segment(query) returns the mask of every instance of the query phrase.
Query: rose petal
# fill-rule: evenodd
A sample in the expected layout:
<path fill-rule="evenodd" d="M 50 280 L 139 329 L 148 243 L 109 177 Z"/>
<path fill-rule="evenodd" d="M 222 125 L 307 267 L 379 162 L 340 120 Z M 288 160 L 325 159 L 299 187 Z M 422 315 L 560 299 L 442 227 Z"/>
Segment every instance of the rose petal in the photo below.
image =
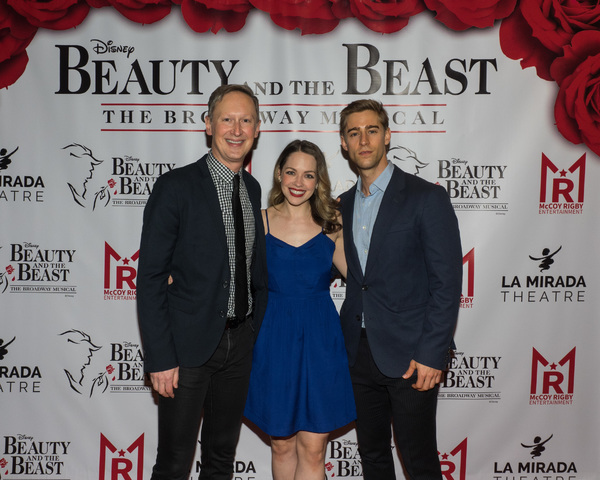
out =
<path fill-rule="evenodd" d="M 483 28 L 492 27 L 496 20 L 505 18 L 511 14 L 514 10 L 516 5 L 516 0 L 478 0 L 476 3 L 471 0 L 425 0 L 427 7 L 431 10 L 436 11 L 436 16 L 435 18 L 453 30 L 464 30 L 472 27 Z"/>
<path fill-rule="evenodd" d="M 556 57 L 554 53 L 545 48 L 531 33 L 531 28 L 524 19 L 518 9 L 512 15 L 502 21 L 499 32 L 500 44 L 503 53 L 508 57 L 515 60 L 520 60 L 521 68 L 535 67 L 537 75 L 541 78 L 547 80 L 552 80 L 550 73 L 550 66 Z"/>
<path fill-rule="evenodd" d="M 76 27 L 83 21 L 89 12 L 90 7 L 84 0 L 7 0 L 7 3 L 18 13 L 27 19 L 30 24 L 36 26 L 56 30 L 64 30 Z"/>
<path fill-rule="evenodd" d="M 28 61 L 27 53 L 24 51 L 4 61 L 0 62 L 0 88 L 6 88 L 15 83 L 24 72 L 26 68 Z"/>
<path fill-rule="evenodd" d="M 223 11 L 215 9 L 211 9 L 200 3 L 194 0 L 183 0 L 181 8 L 183 17 L 187 24 L 195 31 L 200 33 L 210 31 L 216 34 L 219 30 L 223 29 L 229 32 L 235 32 L 240 30 L 245 24 L 248 11 L 238 13 L 234 11 Z"/>

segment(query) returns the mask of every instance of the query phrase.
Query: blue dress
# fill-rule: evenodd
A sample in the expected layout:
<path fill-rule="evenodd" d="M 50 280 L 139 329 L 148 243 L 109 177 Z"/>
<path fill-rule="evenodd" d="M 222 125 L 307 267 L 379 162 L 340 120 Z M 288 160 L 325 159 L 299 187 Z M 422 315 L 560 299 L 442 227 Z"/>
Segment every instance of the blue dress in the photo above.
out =
<path fill-rule="evenodd" d="M 301 430 L 319 433 L 326 433 L 348 424 L 356 418 L 356 413 L 347 357 L 338 313 L 330 296 L 330 274 L 335 243 L 322 232 L 299 247 L 294 247 L 271 235 L 269 231 L 267 217 L 267 233 L 266 238 L 269 293 L 267 309 L 254 349 L 249 392 L 244 415 L 270 436 L 289 436 Z"/>

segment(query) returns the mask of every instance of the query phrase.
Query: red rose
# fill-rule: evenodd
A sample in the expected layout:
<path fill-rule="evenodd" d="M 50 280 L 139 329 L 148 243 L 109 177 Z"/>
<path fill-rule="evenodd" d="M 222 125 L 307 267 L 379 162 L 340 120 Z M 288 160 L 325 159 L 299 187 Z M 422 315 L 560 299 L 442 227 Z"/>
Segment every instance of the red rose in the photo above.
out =
<path fill-rule="evenodd" d="M 27 20 L 18 14 L 4 3 L 0 3 L 0 61 L 3 61 L 17 54 L 22 53 L 29 44 L 37 31 L 37 27 L 32 26 Z"/>
<path fill-rule="evenodd" d="M 9 7 L 5 3 L 0 3 L 0 88 L 4 88 L 13 84 L 23 73 L 28 62 L 28 57 L 25 50 L 35 35 L 37 28 L 29 24 L 22 16 L 18 15 Z"/>
<path fill-rule="evenodd" d="M 425 0 L 427 7 L 437 13 L 435 18 L 451 29 L 459 31 L 465 30 L 472 27 L 483 28 L 491 27 L 497 19 L 501 19 L 507 17 L 514 11 L 517 0 L 482 0 L 475 2 L 472 0 Z"/>
<path fill-rule="evenodd" d="M 27 53 L 24 51 L 15 55 L 4 61 L 0 61 L 0 89 L 5 88 L 15 83 L 24 72 L 28 61 Z"/>
<path fill-rule="evenodd" d="M 584 31 L 576 34 L 572 39 L 571 44 L 564 47 L 564 55 L 553 62 L 550 72 L 559 85 L 560 89 L 556 99 L 554 112 L 558 130 L 566 139 L 575 144 L 585 143 L 595 154 L 600 155 L 600 31 Z"/>
<path fill-rule="evenodd" d="M 162 19 L 170 13 L 172 4 L 171 0 L 108 0 L 108 3 L 114 7 L 119 13 L 128 19 L 137 23 L 144 24 L 150 24 Z M 92 5 L 98 4 L 98 0 L 92 0 Z"/>
<path fill-rule="evenodd" d="M 331 31 L 339 24 L 339 18 L 332 12 L 332 4 L 330 0 L 313 0 L 309 1 L 293 0 L 251 0 L 252 5 L 257 8 L 270 14 L 272 21 L 279 26 L 288 30 L 299 29 L 302 34 L 323 34 Z"/>
<path fill-rule="evenodd" d="M 56 30 L 66 30 L 77 26 L 84 20 L 90 9 L 89 5 L 82 0 L 7 0 L 7 3 L 18 13 L 27 19 L 31 25 Z"/>
<path fill-rule="evenodd" d="M 108 0 L 86 0 L 87 3 L 93 8 L 100 8 L 108 6 L 110 6 L 110 4 Z"/>
<path fill-rule="evenodd" d="M 399 31 L 408 24 L 409 18 L 425 10 L 425 6 L 422 0 L 400 0 L 384 2 L 373 0 L 330 0 L 335 4 L 334 11 L 339 15 L 346 10 L 345 4 L 349 4 L 349 8 L 353 16 L 355 17 L 371 30 L 381 33 L 391 33 Z"/>
<path fill-rule="evenodd" d="M 520 60 L 523 69 L 534 65 L 539 77 L 551 81 L 550 66 L 555 57 L 562 55 L 564 46 L 569 44 L 573 35 L 582 30 L 600 30 L 600 5 L 595 2 L 538 0 L 522 0 L 511 16 L 503 21 L 500 30 L 500 43 L 504 54 L 510 58 Z"/>
<path fill-rule="evenodd" d="M 215 34 L 221 29 L 231 32 L 239 31 L 245 24 L 246 18 L 249 11 L 252 7 L 248 0 L 183 0 L 181 3 L 182 14 L 187 24 L 196 32 L 206 32 L 210 30 Z"/>

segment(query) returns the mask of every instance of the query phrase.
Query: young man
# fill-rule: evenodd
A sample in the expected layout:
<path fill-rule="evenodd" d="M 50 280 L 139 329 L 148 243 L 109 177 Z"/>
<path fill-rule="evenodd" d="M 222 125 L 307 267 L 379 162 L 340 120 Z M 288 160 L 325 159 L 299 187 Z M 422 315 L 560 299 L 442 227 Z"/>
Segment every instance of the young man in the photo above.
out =
<path fill-rule="evenodd" d="M 197 442 L 199 425 L 204 411 L 201 438 L 201 479 L 230 479 L 249 381 L 253 346 L 266 306 L 266 258 L 263 225 L 260 212 L 261 187 L 243 168 L 244 160 L 259 133 L 258 101 L 249 88 L 239 85 L 226 85 L 217 88 L 210 97 L 205 132 L 212 137 L 212 147 L 209 153 L 193 164 L 166 173 L 158 179 L 145 209 L 138 270 L 137 301 L 145 358 L 145 368 L 159 397 L 158 453 L 152 476 L 152 480 L 183 480 L 188 478 Z M 237 206 L 241 204 L 239 221 L 235 221 Z"/>
<path fill-rule="evenodd" d="M 365 480 L 394 480 L 395 476 L 391 444 L 390 419 L 393 423 L 396 442 L 410 480 L 442 480 L 437 450 L 435 421 L 438 387 L 452 341 L 460 302 L 462 275 L 462 258 L 458 222 L 445 189 L 404 172 L 387 160 L 387 154 L 391 136 L 387 114 L 381 103 L 371 100 L 360 100 L 350 104 L 342 111 L 340 119 L 341 144 L 358 176 L 358 184 L 340 197 L 344 229 L 345 250 L 348 267 L 346 298 L 341 309 L 341 319 L 350 365 L 357 411 L 357 435 Z"/>

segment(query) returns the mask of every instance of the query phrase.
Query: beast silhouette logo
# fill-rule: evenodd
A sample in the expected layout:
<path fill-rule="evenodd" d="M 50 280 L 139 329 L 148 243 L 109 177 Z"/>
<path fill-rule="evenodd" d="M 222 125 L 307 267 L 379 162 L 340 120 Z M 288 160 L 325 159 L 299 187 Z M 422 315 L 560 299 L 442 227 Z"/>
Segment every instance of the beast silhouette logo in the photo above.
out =
<path fill-rule="evenodd" d="M 407 172 L 418 176 L 421 170 L 429 165 L 429 163 L 424 162 L 419 159 L 417 153 L 407 147 L 401 146 L 395 146 L 389 148 L 388 157 L 397 165 Z"/>
<path fill-rule="evenodd" d="M 77 143 L 73 143 L 62 148 L 68 151 L 70 156 L 80 159 L 88 165 L 89 170 L 81 185 L 75 186 L 69 182 L 68 185 L 74 201 L 79 205 L 85 208 L 90 208 L 93 210 L 101 206 L 105 207 L 109 204 L 111 197 L 111 193 L 106 180 L 98 175 L 95 171 L 98 166 L 102 165 L 104 161 L 94 157 L 92 150 L 85 146 Z"/>
<path fill-rule="evenodd" d="M 96 366 L 97 362 L 93 362 L 95 353 L 103 347 L 95 345 L 88 334 L 80 330 L 72 329 L 59 334 L 65 342 L 66 346 L 72 354 L 68 357 L 69 363 L 63 366 L 63 369 L 68 381 L 70 388 L 77 393 L 91 397 L 96 394 L 105 392 L 109 384 L 108 372 L 102 367 Z"/>
<path fill-rule="evenodd" d="M 176 163 L 144 163 L 138 158 L 131 155 L 125 155 L 111 156 L 109 160 L 98 158 L 89 147 L 78 143 L 73 143 L 62 148 L 69 152 L 69 156 L 81 160 L 76 164 L 81 179 L 77 182 L 67 182 L 74 202 L 84 208 L 94 210 L 110 206 L 117 207 L 144 207 L 157 178 L 161 175 L 175 168 Z"/>

